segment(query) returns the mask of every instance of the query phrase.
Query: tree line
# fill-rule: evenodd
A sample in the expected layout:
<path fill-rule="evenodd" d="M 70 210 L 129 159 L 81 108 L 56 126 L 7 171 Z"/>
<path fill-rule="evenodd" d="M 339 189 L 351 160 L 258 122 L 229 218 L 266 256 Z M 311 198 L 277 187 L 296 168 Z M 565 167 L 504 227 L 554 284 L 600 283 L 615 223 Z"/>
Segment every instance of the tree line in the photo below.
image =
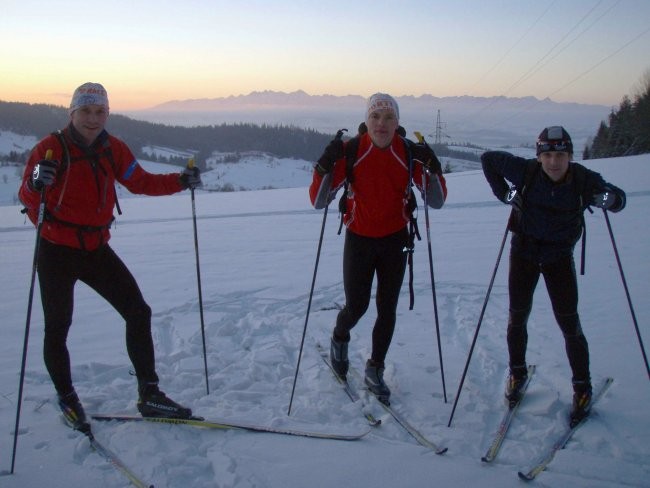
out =
<path fill-rule="evenodd" d="M 142 148 L 146 146 L 160 146 L 181 151 L 190 151 L 195 154 L 195 160 L 201 167 L 214 151 L 225 152 L 235 152 L 256 151 L 268 153 L 280 158 L 290 158 L 315 161 L 320 157 L 323 149 L 331 139 L 331 135 L 323 134 L 311 129 L 304 129 L 293 126 L 244 123 L 214 125 L 194 127 L 174 126 L 135 120 L 118 114 L 111 114 L 106 127 L 109 132 L 127 143 L 137 157 L 145 159 Z M 68 110 L 62 107 L 45 104 L 34 104 L 0 101 L 0 128 L 22 135 L 33 135 L 40 139 L 54 130 L 65 127 L 69 121 Z M 169 161 L 182 165 L 187 161 Z"/>
<path fill-rule="evenodd" d="M 641 81 L 639 90 L 632 100 L 626 95 L 621 102 L 618 110 L 612 110 L 607 122 L 602 121 L 594 138 L 587 145 L 583 153 L 583 159 L 596 159 L 650 153 L 650 70 L 648 70 Z"/>

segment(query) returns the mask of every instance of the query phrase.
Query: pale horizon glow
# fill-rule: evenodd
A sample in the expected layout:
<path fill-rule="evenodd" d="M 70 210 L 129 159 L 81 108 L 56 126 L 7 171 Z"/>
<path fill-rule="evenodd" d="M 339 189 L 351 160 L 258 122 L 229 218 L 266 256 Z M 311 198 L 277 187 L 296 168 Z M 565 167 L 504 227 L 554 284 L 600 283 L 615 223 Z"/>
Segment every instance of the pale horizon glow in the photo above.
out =
<path fill-rule="evenodd" d="M 67 106 L 74 88 L 87 81 L 102 83 L 108 91 L 112 111 L 145 109 L 168 101 L 235 96 L 266 90 L 289 92 L 303 90 L 311 95 L 369 95 L 377 91 L 400 95 L 537 97 L 558 101 L 617 106 L 624 96 L 633 96 L 650 65 L 650 3 L 646 0 L 582 0 L 542 3 L 527 0 L 434 2 L 407 0 L 397 3 L 384 1 L 330 2 L 305 1 L 285 2 L 245 1 L 129 2 L 119 0 L 96 7 L 81 1 L 64 1 L 51 4 L 33 0 L 4 4 L 0 25 L 0 100 Z"/>

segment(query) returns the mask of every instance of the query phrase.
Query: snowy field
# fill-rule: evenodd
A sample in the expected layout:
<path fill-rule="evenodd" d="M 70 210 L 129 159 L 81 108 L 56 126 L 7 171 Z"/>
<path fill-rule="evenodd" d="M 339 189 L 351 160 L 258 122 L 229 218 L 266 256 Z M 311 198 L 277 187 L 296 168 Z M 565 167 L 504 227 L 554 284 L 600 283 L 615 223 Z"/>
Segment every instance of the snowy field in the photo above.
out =
<path fill-rule="evenodd" d="M 278 158 L 268 154 L 256 152 L 245 152 L 238 154 L 239 162 L 221 162 L 234 155 L 231 153 L 215 152 L 206 162 L 206 168 L 202 175 L 205 191 L 242 191 L 306 187 L 311 182 L 313 162 L 287 158 Z M 18 205 L 17 189 L 22 175 L 22 165 L 10 165 L 0 166 L 0 205 Z M 38 140 L 32 136 L 21 136 L 8 131 L 0 131 L 0 156 L 14 151 L 20 154 L 31 149 Z M 440 159 L 444 169 L 449 168 L 454 172 L 459 172 L 480 169 L 480 162 L 444 157 Z M 146 146 L 142 148 L 145 155 L 150 155 L 152 159 L 171 156 L 186 159 L 191 158 L 191 153 L 157 146 Z M 172 166 L 141 159 L 140 163 L 147 171 L 160 172 L 180 171 L 179 166 Z M 534 151 L 529 148 L 516 148 L 508 150 L 526 157 L 532 157 Z M 134 197 L 118 184 L 118 198 Z M 458 147 L 456 149 L 481 155 L 481 150 Z"/>
<path fill-rule="evenodd" d="M 188 191 L 173 197 L 121 198 L 123 215 L 118 218 L 111 243 L 135 275 L 152 310 L 158 370 L 164 392 L 208 419 L 224 419 L 314 430 L 355 432 L 369 428 L 361 413 L 364 407 L 384 421 L 362 440 L 346 442 L 237 431 L 203 430 L 187 426 L 105 423 L 92 425 L 97 438 L 115 452 L 141 479 L 160 488 L 245 488 L 482 486 L 488 488 L 522 486 L 516 471 L 528 468 L 551 444 L 563 427 L 571 399 L 570 374 L 559 329 L 555 323 L 543 283 L 539 284 L 531 317 L 528 359 L 538 369 L 500 454 L 491 466 L 480 462 L 501 417 L 506 370 L 507 248 L 498 272 L 451 428 L 447 424 L 503 236 L 509 209 L 495 200 L 480 170 L 448 174 L 449 199 L 443 210 L 429 212 L 447 400 L 445 404 L 437 348 L 423 209 L 418 215 L 424 240 L 415 244 L 415 310 L 408 311 L 408 287 L 403 287 L 396 332 L 387 360 L 386 380 L 393 391 L 393 405 L 428 438 L 450 449 L 441 457 L 420 446 L 368 397 L 351 404 L 319 357 L 314 344 L 328 342 L 339 304 L 344 302 L 341 278 L 342 235 L 337 237 L 338 217 L 334 204 L 330 208 L 291 415 L 287 414 L 305 319 L 323 212 L 311 209 L 306 188 L 226 193 L 195 192 L 210 392 L 206 395 L 190 195 Z M 591 348 L 593 382 L 612 375 L 616 380 L 591 417 L 535 483 L 540 486 L 597 488 L 650 486 L 650 385 L 602 211 L 587 215 L 587 274 L 579 279 L 581 320 Z M 130 486 L 128 480 L 90 449 L 87 439 L 63 426 L 41 354 L 43 321 L 38 286 L 34 298 L 15 474 L 0 477 L 2 488 L 101 486 L 119 488 Z M 136 386 L 124 345 L 123 323 L 117 313 L 81 283 L 76 289 L 74 322 L 69 339 L 76 388 L 88 412 L 136 412 Z M 0 344 L 0 469 L 9 470 L 35 233 L 14 204 L 0 207 L 0 231 L 3 340 Z M 610 217 L 642 336 L 648 346 L 650 306 L 647 293 L 650 191 L 650 155 L 588 162 L 589 166 L 628 192 L 627 209 Z M 353 366 L 361 369 L 370 352 L 370 334 L 375 315 L 373 306 L 353 331 L 350 353 Z"/>

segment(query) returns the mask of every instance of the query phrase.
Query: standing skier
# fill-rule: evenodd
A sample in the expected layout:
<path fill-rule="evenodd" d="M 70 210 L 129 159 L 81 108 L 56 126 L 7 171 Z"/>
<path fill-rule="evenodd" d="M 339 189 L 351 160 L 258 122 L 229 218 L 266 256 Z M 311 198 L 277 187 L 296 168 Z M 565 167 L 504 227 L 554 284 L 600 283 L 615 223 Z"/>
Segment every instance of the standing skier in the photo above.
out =
<path fill-rule="evenodd" d="M 564 336 L 565 346 L 572 373 L 572 381 L 574 392 L 571 422 L 576 422 L 588 415 L 592 392 L 589 365 L 589 353 L 587 341 L 583 333 L 577 309 L 578 292 L 573 250 L 583 231 L 584 221 L 583 212 L 590 204 L 616 213 L 624 208 L 626 200 L 625 192 L 606 182 L 600 175 L 571 160 L 573 155 L 573 146 L 570 136 L 562 126 L 546 127 L 540 134 L 536 146 L 537 159 L 527 160 L 499 150 L 482 154 L 482 165 L 485 176 L 495 196 L 513 207 L 509 228 L 512 232 L 509 277 L 509 315 L 507 333 L 510 372 L 505 395 L 511 401 L 517 401 L 527 376 L 527 369 L 525 357 L 527 345 L 527 322 L 532 307 L 533 295 L 541 273 L 544 277 L 555 318 Z M 513 184 L 514 188 L 510 189 L 506 180 Z"/>
<path fill-rule="evenodd" d="M 189 168 L 178 174 L 157 175 L 146 172 L 139 164 L 126 144 L 103 129 L 110 113 L 106 89 L 99 83 L 86 83 L 75 89 L 69 109 L 70 122 L 66 128 L 44 138 L 32 150 L 23 175 L 19 196 L 32 222 L 37 222 L 40 201 L 44 202 L 45 214 L 40 236 L 37 266 L 44 316 L 44 361 L 58 395 L 59 405 L 69 423 L 78 430 L 88 430 L 89 426 L 82 406 L 72 383 L 69 354 L 66 341 L 72 320 L 74 287 L 77 281 L 82 281 L 104 298 L 116 309 L 126 322 L 126 347 L 137 377 L 139 394 L 138 408 L 143 416 L 190 417 L 192 411 L 172 401 L 158 388 L 153 341 L 151 334 L 151 311 L 131 273 L 109 245 L 110 228 L 117 199 L 114 185 L 117 181 L 135 194 L 168 195 L 202 184 L 198 168 Z M 53 156 L 44 159 L 49 150 Z"/>
<path fill-rule="evenodd" d="M 342 186 L 346 186 L 343 214 L 346 230 L 343 257 L 343 276 L 346 304 L 337 317 L 331 340 L 330 355 L 331 362 L 338 374 L 344 379 L 349 368 L 348 351 L 350 331 L 365 313 L 369 305 L 374 274 L 377 278 L 376 304 L 377 316 L 372 335 L 372 353 L 365 366 L 365 384 L 383 401 L 389 403 L 390 391 L 383 379 L 385 360 L 395 328 L 397 303 L 406 268 L 410 237 L 407 229 L 411 216 L 409 205 L 415 204 L 411 190 L 413 181 L 421 191 L 427 191 L 427 203 L 433 208 L 442 208 L 446 197 L 446 188 L 439 161 L 434 153 L 428 146 L 407 141 L 397 133 L 399 125 L 399 108 L 394 98 L 387 94 L 377 93 L 367 99 L 366 122 L 367 132 L 361 131 L 357 138 L 344 142 L 337 138 L 328 145 L 315 167 L 310 192 L 311 203 L 317 206 L 318 196 L 326 193 L 328 203 Z M 422 176 L 426 169 L 426 188 L 422 188 Z"/>

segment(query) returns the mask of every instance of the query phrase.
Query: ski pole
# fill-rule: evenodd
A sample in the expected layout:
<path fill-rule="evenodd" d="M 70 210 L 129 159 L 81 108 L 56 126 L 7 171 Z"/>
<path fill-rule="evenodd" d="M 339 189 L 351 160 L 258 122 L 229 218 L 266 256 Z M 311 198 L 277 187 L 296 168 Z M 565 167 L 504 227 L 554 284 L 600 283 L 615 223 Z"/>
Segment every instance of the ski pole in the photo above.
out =
<path fill-rule="evenodd" d="M 198 243 L 197 223 L 195 201 L 195 190 L 194 186 L 190 186 L 192 210 L 193 224 L 194 242 L 196 262 L 197 281 L 200 317 L 200 322 L 202 338 L 203 355 L 206 386 L 206 391 L 209 396 L 209 388 L 208 373 L 206 348 L 205 331 L 202 294 L 201 278 Z M 194 158 L 190 158 L 187 165 L 187 168 L 192 169 L 194 166 Z"/>
<path fill-rule="evenodd" d="M 503 236 L 495 265 L 489 285 L 477 325 L 473 338 L 467 360 L 465 364 L 460 383 L 457 392 L 451 414 L 448 423 L 448 427 L 450 427 L 455 412 L 466 375 L 477 339 L 487 305 L 502 255 L 509 230 L 509 226 L 507 226 Z"/>
<path fill-rule="evenodd" d="M 34 291 L 36 274 L 38 262 L 38 257 L 40 246 L 40 235 L 44 219 L 46 186 L 41 189 L 34 250 L 31 279 L 29 291 L 27 311 L 21 365 L 18 396 L 16 414 L 14 432 L 12 457 L 10 474 L 14 473 L 17 445 L 17 438 L 19 430 L 20 419 L 27 354 Z M 53 149 L 47 149 L 45 156 L 46 160 L 52 159 Z"/>
<path fill-rule="evenodd" d="M 636 333 L 644 360 L 646 369 L 649 378 L 650 380 L 650 370 L 647 357 L 641 336 L 638 324 L 631 299 L 624 273 L 615 241 L 614 236 L 608 215 L 607 210 L 603 208 L 603 211 L 608 229 L 619 270 L 626 295 Z"/>
<path fill-rule="evenodd" d="M 442 352 L 441 345 L 439 319 L 438 315 L 437 298 L 435 289 L 435 285 L 430 229 L 430 225 L 427 196 L 426 174 L 428 171 L 423 170 L 422 176 L 423 200 L 425 215 L 425 222 L 427 238 L 430 277 L 433 301 L 434 313 L 438 350 L 442 382 L 444 402 L 447 403 L 447 399 L 445 379 Z M 430 148 L 421 133 L 416 131 L 415 134 L 419 142 L 425 144 Z M 431 177 L 435 177 L 435 175 L 430 174 Z"/>
<path fill-rule="evenodd" d="M 322 222 L 316 258 L 308 301 L 308 304 L 299 352 L 293 383 L 287 415 L 291 415 L 292 404 L 295 392 L 295 391 L 304 344 L 310 312 L 315 284 L 319 262 L 321 251 L 325 227 L 328 210 L 329 199 L 325 204 Z M 346 129 L 340 129 L 334 138 L 340 140 Z"/>

